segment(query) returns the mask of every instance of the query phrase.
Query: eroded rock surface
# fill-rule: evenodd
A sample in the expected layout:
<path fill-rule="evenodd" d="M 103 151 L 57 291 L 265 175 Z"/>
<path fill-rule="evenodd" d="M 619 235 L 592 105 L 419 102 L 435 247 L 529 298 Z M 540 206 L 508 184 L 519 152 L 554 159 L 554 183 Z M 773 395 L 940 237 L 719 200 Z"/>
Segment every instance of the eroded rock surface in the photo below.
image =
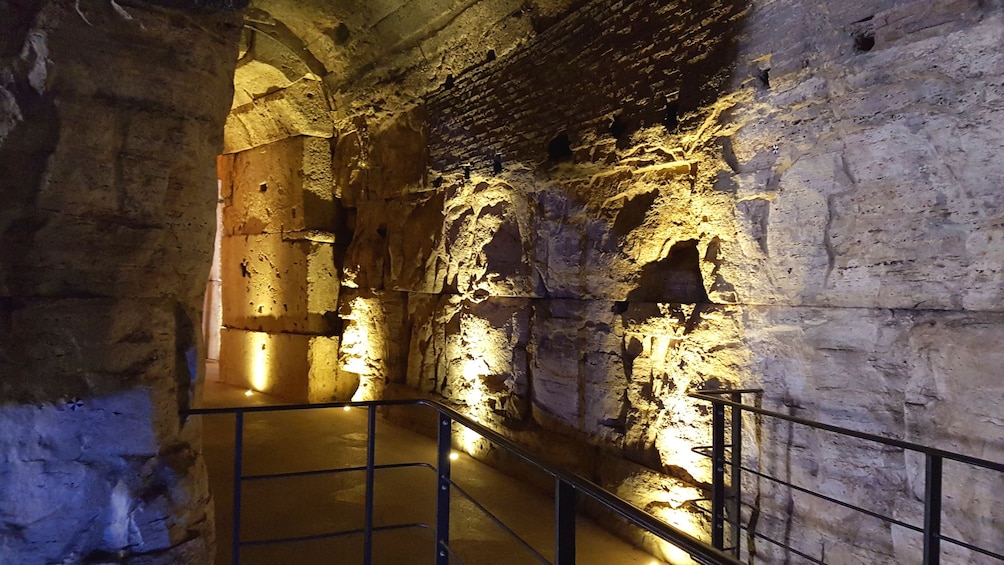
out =
<path fill-rule="evenodd" d="M 211 563 L 214 555 L 213 516 L 201 455 L 198 422 L 181 419 L 198 376 L 200 310 L 211 255 L 215 185 L 213 160 L 222 145 L 221 129 L 228 109 L 239 24 L 237 13 L 177 1 L 166 8 L 137 3 L 31 1 L 0 6 L 0 258 L 0 561 L 7 563 Z"/>

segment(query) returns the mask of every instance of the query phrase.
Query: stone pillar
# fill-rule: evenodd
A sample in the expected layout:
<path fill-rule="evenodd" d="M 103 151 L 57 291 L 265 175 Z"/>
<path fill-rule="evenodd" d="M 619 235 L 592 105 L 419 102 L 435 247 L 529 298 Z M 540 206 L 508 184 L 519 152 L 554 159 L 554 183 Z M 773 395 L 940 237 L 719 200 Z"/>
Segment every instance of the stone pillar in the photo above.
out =
<path fill-rule="evenodd" d="M 176 1 L 171 8 L 91 1 L 63 2 L 31 0 L 0 8 L 0 256 L 0 563 L 104 562 L 210 563 L 214 553 L 212 513 L 196 423 L 180 419 L 197 378 L 203 293 L 211 259 L 216 185 L 213 160 L 220 150 L 222 127 L 230 102 L 240 15 L 201 3 L 198 10 Z"/>
<path fill-rule="evenodd" d="M 221 338 L 220 375 L 224 382 L 304 402 L 347 397 L 336 390 L 336 361 L 339 343 L 337 310 L 340 283 L 335 263 L 335 206 L 332 194 L 330 146 L 327 139 L 313 136 L 296 136 L 250 148 L 221 158 L 224 202 L 222 260 L 224 330 Z"/>

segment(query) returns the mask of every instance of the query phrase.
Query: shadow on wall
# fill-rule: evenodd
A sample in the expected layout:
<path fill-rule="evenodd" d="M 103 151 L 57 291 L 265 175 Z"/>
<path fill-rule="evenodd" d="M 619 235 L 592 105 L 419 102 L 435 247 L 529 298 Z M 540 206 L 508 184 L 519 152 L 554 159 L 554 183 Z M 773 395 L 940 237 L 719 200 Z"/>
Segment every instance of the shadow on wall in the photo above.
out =
<path fill-rule="evenodd" d="M 685 303 L 691 304 L 708 302 L 708 297 L 701 273 L 698 243 L 695 239 L 675 243 L 665 258 L 645 265 L 640 272 L 637 288 L 629 292 L 628 301 Z"/>

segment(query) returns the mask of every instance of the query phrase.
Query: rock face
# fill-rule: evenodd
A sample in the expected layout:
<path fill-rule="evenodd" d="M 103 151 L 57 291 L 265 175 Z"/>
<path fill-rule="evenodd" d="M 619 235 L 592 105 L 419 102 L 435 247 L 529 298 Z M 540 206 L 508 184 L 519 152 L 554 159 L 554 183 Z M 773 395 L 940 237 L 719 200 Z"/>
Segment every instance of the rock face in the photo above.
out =
<path fill-rule="evenodd" d="M 221 145 L 221 130 L 228 106 L 239 23 L 236 13 L 179 6 L 167 9 L 138 4 L 39 1 L 0 5 L 0 253 L 0 562 L 13 563 L 127 562 L 132 563 L 210 563 L 214 554 L 212 514 L 196 423 L 180 420 L 197 378 L 200 310 L 212 246 L 214 194 L 213 160 Z"/>
<path fill-rule="evenodd" d="M 218 171 L 224 201 L 222 374 L 231 382 L 303 400 L 422 394 L 440 398 L 696 535 L 705 535 L 709 461 L 692 450 L 710 443 L 710 409 L 688 394 L 707 387 L 760 387 L 762 406 L 812 419 L 1002 460 L 998 342 L 1004 329 L 1004 211 L 996 153 L 1004 120 L 1004 15 L 999 1 L 857 0 L 851 2 L 602 0 L 320 2 L 258 1 L 239 40 L 234 15 L 177 13 L 178 1 L 157 2 L 162 7 L 34 0 L 20 10 L 0 5 L 0 163 L 0 425 L 1 552 L 39 560 L 205 562 L 209 554 L 207 500 L 193 427 L 177 419 L 193 377 L 201 294 L 208 270 L 214 193 L 211 158 L 226 140 Z M 912 525 L 922 521 L 923 458 L 752 417 L 744 420 L 746 466 Z M 907 528 L 875 520 L 749 475 L 742 485 L 749 507 L 740 518 L 758 533 L 833 564 L 918 562 L 920 538 Z M 960 467 L 945 474 L 945 534 L 1002 552 L 1001 477 Z M 741 548 L 750 561 L 786 563 L 792 556 L 751 534 Z M 982 563 L 983 557 L 945 541 L 945 562 Z M 459 436 L 462 447 L 487 459 L 499 457 L 483 442 Z M 223 128 L 235 52 L 239 93 Z"/>
<path fill-rule="evenodd" d="M 401 365 L 406 388 L 442 398 L 615 489 L 673 523 L 696 532 L 707 526 L 694 501 L 710 478 L 710 465 L 691 448 L 710 444 L 709 407 L 687 395 L 703 387 L 760 387 L 762 406 L 807 418 L 1001 460 L 999 392 L 994 344 L 1003 324 L 1000 171 L 991 153 L 1000 145 L 1003 14 L 998 3 L 876 0 L 822 5 L 793 1 L 748 3 L 586 2 L 535 28 L 518 47 L 457 73 L 410 108 L 339 114 L 333 178 L 354 225 L 343 267 L 345 284 L 359 289 L 341 311 L 357 325 L 377 319 L 364 335 L 409 335 L 408 351 L 377 345 L 379 359 L 356 365 L 368 389 L 406 395 L 391 367 Z M 750 418 L 746 423 L 746 465 L 911 524 L 922 523 L 923 458 Z M 903 563 L 918 561 L 920 537 L 906 530 L 752 478 L 744 484 L 756 531 L 830 563 Z M 945 483 L 946 534 L 1000 552 L 1002 517 L 988 495 L 1004 487 L 999 476 L 959 467 Z M 742 551 L 766 562 L 785 562 L 783 551 L 752 537 Z M 982 563 L 978 554 L 946 543 L 944 558 L 953 563 Z M 338 86 L 349 100 L 372 95 L 371 88 L 346 81 Z"/>

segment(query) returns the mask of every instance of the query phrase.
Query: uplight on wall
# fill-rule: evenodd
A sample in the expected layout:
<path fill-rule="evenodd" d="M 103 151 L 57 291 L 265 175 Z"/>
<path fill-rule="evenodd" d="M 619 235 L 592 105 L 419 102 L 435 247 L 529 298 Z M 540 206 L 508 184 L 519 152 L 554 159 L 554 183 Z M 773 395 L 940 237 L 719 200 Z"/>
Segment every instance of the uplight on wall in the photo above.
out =
<path fill-rule="evenodd" d="M 255 390 L 262 391 L 268 389 L 271 378 L 269 368 L 270 355 L 267 349 L 268 335 L 264 333 L 255 332 L 250 334 L 250 355 L 247 357 L 250 363 L 249 372 L 252 388 Z"/>

